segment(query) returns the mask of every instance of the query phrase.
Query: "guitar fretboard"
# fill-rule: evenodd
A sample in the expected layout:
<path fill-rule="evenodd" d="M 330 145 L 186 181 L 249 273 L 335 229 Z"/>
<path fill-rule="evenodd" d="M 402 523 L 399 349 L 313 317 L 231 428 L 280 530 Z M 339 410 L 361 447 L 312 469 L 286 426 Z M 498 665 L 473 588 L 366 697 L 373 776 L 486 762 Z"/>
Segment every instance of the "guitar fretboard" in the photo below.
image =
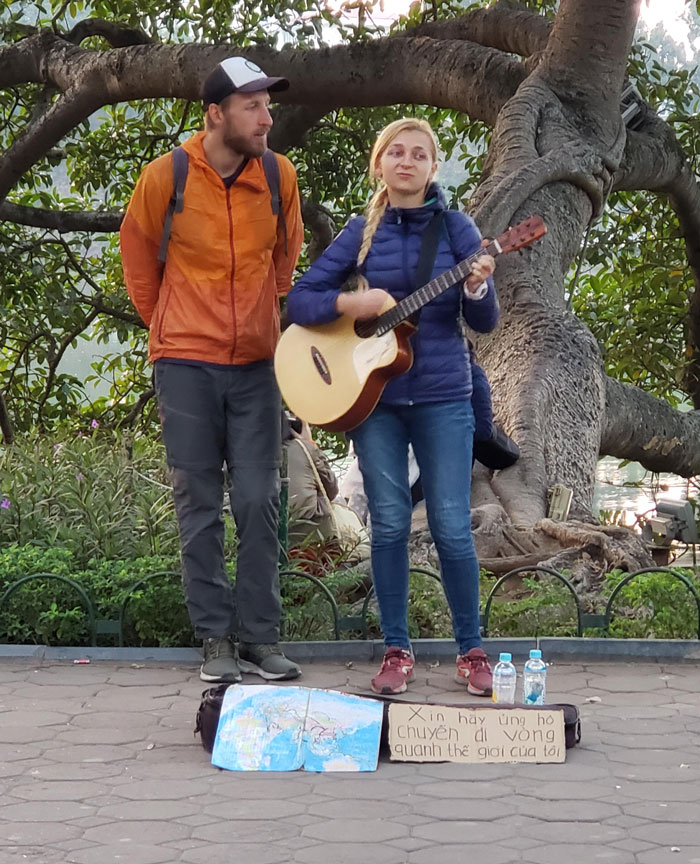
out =
<path fill-rule="evenodd" d="M 425 305 L 457 283 L 466 279 L 472 271 L 472 265 L 481 256 L 485 254 L 496 256 L 501 252 L 501 248 L 495 240 L 485 247 L 482 247 L 466 259 L 455 266 L 432 280 L 403 299 L 398 304 L 371 321 L 364 322 L 357 328 L 358 336 L 383 335 L 396 327 Z"/>

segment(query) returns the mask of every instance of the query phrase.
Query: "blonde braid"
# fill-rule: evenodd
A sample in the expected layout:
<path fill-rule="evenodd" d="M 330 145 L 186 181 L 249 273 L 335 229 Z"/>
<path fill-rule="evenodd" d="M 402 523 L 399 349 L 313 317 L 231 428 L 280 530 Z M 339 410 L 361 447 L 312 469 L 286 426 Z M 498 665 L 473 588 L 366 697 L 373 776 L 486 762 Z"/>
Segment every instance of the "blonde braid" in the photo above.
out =
<path fill-rule="evenodd" d="M 387 187 L 384 185 L 374 194 L 367 207 L 365 213 L 366 219 L 361 243 L 357 258 L 357 265 L 358 269 L 365 260 L 369 252 L 374 236 L 389 203 Z M 363 291 L 368 290 L 370 286 L 366 278 L 358 273 L 357 282 L 357 291 Z"/>

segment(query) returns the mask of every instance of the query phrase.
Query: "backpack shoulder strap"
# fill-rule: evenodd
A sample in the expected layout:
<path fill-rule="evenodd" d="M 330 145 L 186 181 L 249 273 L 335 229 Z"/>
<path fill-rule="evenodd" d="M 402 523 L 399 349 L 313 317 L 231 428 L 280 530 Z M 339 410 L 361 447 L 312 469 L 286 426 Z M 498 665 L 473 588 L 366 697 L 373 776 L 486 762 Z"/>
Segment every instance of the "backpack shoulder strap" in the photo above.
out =
<path fill-rule="evenodd" d="M 172 156 L 173 170 L 173 191 L 166 212 L 158 255 L 158 260 L 161 264 L 165 264 L 172 225 L 173 215 L 182 211 L 184 206 L 184 192 L 188 171 L 188 154 L 182 147 L 178 147 L 173 150 Z"/>
<path fill-rule="evenodd" d="M 278 225 L 281 225 L 284 237 L 285 251 L 285 255 L 288 255 L 288 243 L 287 228 L 283 209 L 281 205 L 280 176 L 279 164 L 273 150 L 267 149 L 262 156 L 262 162 L 268 186 L 270 191 L 272 211 L 274 215 L 278 217 Z"/>

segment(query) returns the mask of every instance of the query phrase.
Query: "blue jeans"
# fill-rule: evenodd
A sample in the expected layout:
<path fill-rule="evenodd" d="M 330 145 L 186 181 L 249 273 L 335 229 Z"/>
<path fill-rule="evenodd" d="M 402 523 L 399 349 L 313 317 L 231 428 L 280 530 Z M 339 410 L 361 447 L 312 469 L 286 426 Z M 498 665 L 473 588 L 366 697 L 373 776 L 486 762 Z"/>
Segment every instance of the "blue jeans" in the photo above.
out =
<path fill-rule="evenodd" d="M 479 613 L 479 568 L 471 532 L 470 499 L 474 414 L 469 400 L 404 406 L 379 405 L 365 422 L 350 433 L 359 462 L 368 499 L 372 531 L 372 569 L 385 645 L 410 649 L 407 621 L 409 564 L 407 547 L 412 511 L 408 474 L 407 444 L 412 444 L 420 470 L 430 530 L 440 561 L 444 591 L 451 611 L 453 627 L 460 654 L 481 644 Z"/>

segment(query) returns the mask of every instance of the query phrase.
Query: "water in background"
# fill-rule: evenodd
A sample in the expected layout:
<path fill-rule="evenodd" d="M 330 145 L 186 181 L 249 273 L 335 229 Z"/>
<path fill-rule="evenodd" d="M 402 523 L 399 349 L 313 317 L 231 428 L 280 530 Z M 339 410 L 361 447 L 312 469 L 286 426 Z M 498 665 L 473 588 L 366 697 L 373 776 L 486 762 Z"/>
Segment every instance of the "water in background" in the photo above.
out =
<path fill-rule="evenodd" d="M 613 457 L 605 457 L 599 460 L 596 475 L 596 485 L 594 493 L 593 513 L 597 514 L 601 511 L 615 512 L 622 511 L 621 519 L 615 520 L 631 526 L 635 523 L 635 514 L 644 514 L 655 509 L 655 499 L 682 500 L 688 498 L 688 481 L 677 475 L 668 473 L 653 475 L 636 462 L 629 463 L 620 467 L 621 460 Z M 689 497 L 694 497 L 692 488 Z"/>

